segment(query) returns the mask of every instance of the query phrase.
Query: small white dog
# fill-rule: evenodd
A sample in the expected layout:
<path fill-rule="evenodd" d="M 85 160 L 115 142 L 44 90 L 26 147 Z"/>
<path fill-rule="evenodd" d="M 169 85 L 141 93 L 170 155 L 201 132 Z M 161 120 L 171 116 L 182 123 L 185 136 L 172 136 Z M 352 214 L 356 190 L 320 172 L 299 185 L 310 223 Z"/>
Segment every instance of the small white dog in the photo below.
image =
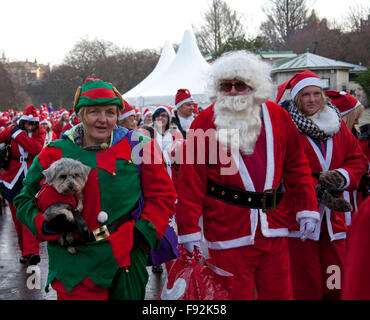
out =
<path fill-rule="evenodd" d="M 82 191 L 88 178 L 91 168 L 72 158 L 61 158 L 61 159 L 51 164 L 49 168 L 43 171 L 43 175 L 46 177 L 45 184 L 47 184 L 55 189 L 49 192 L 49 193 L 45 192 L 45 197 L 53 198 L 49 202 L 55 199 L 55 203 L 53 203 L 44 210 L 44 217 L 46 221 L 49 221 L 57 216 L 57 215 L 64 214 L 69 222 L 75 222 L 73 211 L 77 211 L 81 213 L 83 209 L 83 200 Z M 66 235 L 58 239 L 58 244 L 62 246 L 68 245 L 67 246 L 68 251 L 72 254 L 77 254 L 77 249 L 70 245 L 73 243 L 74 238 L 71 232 L 67 232 Z M 77 205 L 73 207 L 70 199 L 73 198 L 78 199 Z M 62 196 L 55 195 L 50 197 L 50 192 L 55 192 L 55 191 Z"/>

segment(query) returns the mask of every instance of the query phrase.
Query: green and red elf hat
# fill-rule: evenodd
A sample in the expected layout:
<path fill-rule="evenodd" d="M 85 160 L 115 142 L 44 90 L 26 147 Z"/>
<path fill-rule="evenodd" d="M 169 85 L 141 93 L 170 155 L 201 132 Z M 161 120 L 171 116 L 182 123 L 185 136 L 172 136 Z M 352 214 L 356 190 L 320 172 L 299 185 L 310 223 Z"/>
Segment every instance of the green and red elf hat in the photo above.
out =
<path fill-rule="evenodd" d="M 120 109 L 122 109 L 123 103 L 123 99 L 121 95 L 115 87 L 110 83 L 105 82 L 100 79 L 87 78 L 83 84 L 77 90 L 75 95 L 74 106 L 75 112 L 77 115 L 81 107 L 90 106 L 118 105 Z"/>

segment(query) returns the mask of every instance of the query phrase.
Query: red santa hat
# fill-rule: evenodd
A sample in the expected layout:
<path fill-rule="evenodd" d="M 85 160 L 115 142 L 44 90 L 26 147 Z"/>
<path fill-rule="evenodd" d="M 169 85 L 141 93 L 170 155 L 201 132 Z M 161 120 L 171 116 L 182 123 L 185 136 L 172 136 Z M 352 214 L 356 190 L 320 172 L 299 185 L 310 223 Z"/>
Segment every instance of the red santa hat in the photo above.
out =
<path fill-rule="evenodd" d="M 7 128 L 7 124 L 5 118 L 0 118 L 0 130 L 4 130 L 3 129 Z"/>
<path fill-rule="evenodd" d="M 120 115 L 118 119 L 120 121 L 132 115 L 135 115 L 135 108 L 128 103 L 124 99 L 124 108 L 121 110 Z"/>
<path fill-rule="evenodd" d="M 143 115 L 143 120 L 145 120 L 146 116 L 151 115 L 149 114 L 153 114 L 153 112 L 148 108 L 144 110 Z"/>
<path fill-rule="evenodd" d="M 276 103 L 278 103 L 286 90 L 291 88 L 291 97 L 293 100 L 299 91 L 308 86 L 315 86 L 323 88 L 323 83 L 320 77 L 316 75 L 316 74 L 309 70 L 305 70 L 295 74 L 291 79 L 285 82 L 279 86 L 276 99 Z"/>
<path fill-rule="evenodd" d="M 179 89 L 177 92 L 175 99 L 175 104 L 177 108 L 181 107 L 181 105 L 187 102 L 193 102 L 193 100 L 189 90 L 187 89 Z"/>
<path fill-rule="evenodd" d="M 136 115 L 140 114 L 141 116 L 141 112 L 140 109 L 136 108 L 135 109 L 135 113 Z"/>
<path fill-rule="evenodd" d="M 41 113 L 40 120 L 40 124 L 46 123 L 44 124 L 47 124 L 51 129 L 52 124 L 51 123 L 47 116 L 46 116 L 42 114 Z"/>
<path fill-rule="evenodd" d="M 348 93 L 343 91 L 327 90 L 325 92 L 327 96 L 331 99 L 331 103 L 338 108 L 341 113 L 341 117 L 355 109 L 361 105 L 361 102 L 356 99 L 355 97 Z"/>
<path fill-rule="evenodd" d="M 59 114 L 61 118 L 64 114 L 68 114 L 69 115 L 68 109 L 67 111 L 64 107 L 63 109 L 59 110 Z"/>
<path fill-rule="evenodd" d="M 36 108 L 32 103 L 31 105 L 27 106 L 24 110 L 22 115 L 20 119 L 21 120 L 31 121 L 38 122 L 39 120 L 38 110 Z"/>
<path fill-rule="evenodd" d="M 171 120 L 172 114 L 172 108 L 170 106 L 164 105 L 157 105 L 153 112 L 153 117 L 155 117 L 155 115 L 162 112 L 161 110 L 165 111 L 167 112 L 169 116 L 169 120 Z"/>

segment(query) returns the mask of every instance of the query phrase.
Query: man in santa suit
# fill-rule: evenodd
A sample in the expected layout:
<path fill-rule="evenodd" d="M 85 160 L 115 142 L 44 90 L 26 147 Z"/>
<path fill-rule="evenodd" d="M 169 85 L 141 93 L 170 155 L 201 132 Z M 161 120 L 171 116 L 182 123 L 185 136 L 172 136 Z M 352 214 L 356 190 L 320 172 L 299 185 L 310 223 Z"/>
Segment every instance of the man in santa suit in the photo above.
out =
<path fill-rule="evenodd" d="M 313 227 L 318 219 L 317 202 L 308 163 L 298 137 L 298 132 L 290 118 L 289 114 L 276 104 L 268 100 L 272 93 L 272 84 L 269 65 L 253 54 L 244 51 L 225 54 L 213 63 L 209 79 L 209 95 L 214 104 L 200 113 L 191 125 L 186 144 L 186 162 L 181 169 L 178 184 L 178 201 L 176 210 L 178 226 L 179 242 L 190 252 L 199 247 L 202 236 L 199 219 L 203 214 L 204 240 L 208 247 L 211 263 L 233 274 L 232 299 L 254 299 L 256 290 L 258 299 L 292 299 L 292 288 L 290 274 L 288 241 L 287 207 L 293 206 L 295 218 L 299 223 L 298 230 L 302 239 L 306 239 L 313 231 Z M 282 184 L 290 198 L 283 197 Z"/>
<path fill-rule="evenodd" d="M 175 104 L 177 109 L 174 111 L 174 115 L 172 119 L 172 122 L 176 127 L 182 134 L 185 139 L 186 139 L 188 131 L 195 116 L 193 113 L 194 109 L 194 101 L 188 89 L 179 89 L 176 94 L 175 100 Z"/>

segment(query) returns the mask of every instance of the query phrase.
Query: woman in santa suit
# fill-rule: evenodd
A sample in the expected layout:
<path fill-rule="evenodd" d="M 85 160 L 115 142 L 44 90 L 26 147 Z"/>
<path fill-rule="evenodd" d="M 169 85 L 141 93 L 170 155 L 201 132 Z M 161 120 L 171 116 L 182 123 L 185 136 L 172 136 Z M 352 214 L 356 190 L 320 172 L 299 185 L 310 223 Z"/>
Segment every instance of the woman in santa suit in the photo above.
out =
<path fill-rule="evenodd" d="M 8 168 L 2 171 L 0 177 L 0 191 L 9 204 L 18 238 L 18 241 L 22 255 L 20 259 L 21 263 L 37 264 L 40 260 L 39 253 L 39 243 L 37 240 L 25 226 L 18 221 L 16 209 L 13 204 L 14 197 L 19 194 L 23 186 L 23 180 L 35 156 L 40 152 L 43 147 L 46 133 L 44 129 L 39 124 L 39 119 L 37 109 L 32 105 L 28 105 L 25 109 L 20 119 L 16 125 L 7 128 L 0 132 L 0 142 L 6 142 L 10 140 L 11 150 L 11 160 Z"/>
<path fill-rule="evenodd" d="M 278 93 L 276 101 L 279 102 L 286 89 L 291 89 L 291 100 L 284 102 L 284 106 L 291 116 L 300 133 L 300 139 L 304 147 L 306 155 L 310 163 L 316 193 L 319 203 L 320 220 L 315 225 L 314 233 L 303 242 L 295 237 L 299 236 L 294 232 L 290 232 L 289 244 L 293 287 L 293 298 L 298 299 L 339 299 L 341 292 L 340 278 L 342 271 L 347 227 L 344 212 L 352 210 L 351 205 L 343 199 L 342 190 L 355 190 L 367 166 L 367 160 L 355 138 L 343 121 L 338 110 L 324 94 L 322 80 L 309 69 L 296 74 L 289 80 L 278 87 Z M 291 221 L 291 225 L 295 225 L 296 221 Z"/>

